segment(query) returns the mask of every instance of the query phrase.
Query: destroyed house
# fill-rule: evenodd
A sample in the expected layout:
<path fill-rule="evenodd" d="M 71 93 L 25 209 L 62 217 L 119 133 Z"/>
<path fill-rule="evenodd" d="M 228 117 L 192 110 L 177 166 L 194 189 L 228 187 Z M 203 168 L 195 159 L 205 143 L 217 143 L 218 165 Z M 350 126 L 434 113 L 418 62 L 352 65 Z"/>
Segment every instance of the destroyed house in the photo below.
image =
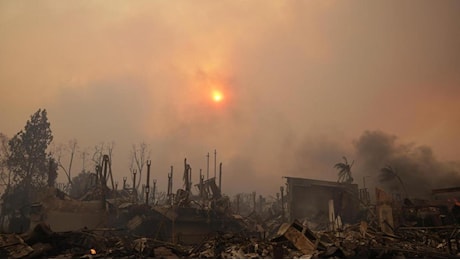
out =
<path fill-rule="evenodd" d="M 50 188 L 38 198 L 38 201 L 33 204 L 30 216 L 31 228 L 35 227 L 39 223 L 44 222 L 49 225 L 52 230 L 58 232 L 71 231 L 85 228 L 94 228 L 106 226 L 109 218 L 109 213 L 101 200 L 94 200 L 86 201 L 73 199 L 57 189 L 53 188 Z"/>
<path fill-rule="evenodd" d="M 297 219 L 302 220 L 306 220 L 310 227 L 315 229 L 328 228 L 332 223 L 337 221 L 345 223 L 353 223 L 357 222 L 359 215 L 359 193 L 357 184 L 349 184 L 327 181 L 301 178 L 291 177 L 285 177 L 287 182 L 287 208 L 289 222 Z"/>

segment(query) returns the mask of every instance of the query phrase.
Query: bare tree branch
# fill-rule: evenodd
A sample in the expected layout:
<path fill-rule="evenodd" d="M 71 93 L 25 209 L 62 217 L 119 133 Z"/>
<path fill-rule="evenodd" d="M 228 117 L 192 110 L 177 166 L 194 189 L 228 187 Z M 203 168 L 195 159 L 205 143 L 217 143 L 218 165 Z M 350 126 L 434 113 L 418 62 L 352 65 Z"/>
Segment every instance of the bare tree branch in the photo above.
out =
<path fill-rule="evenodd" d="M 54 155 L 58 164 L 58 167 L 63 170 L 67 178 L 68 182 L 68 184 L 72 185 L 72 178 L 71 173 L 74 157 L 78 149 L 78 143 L 76 139 L 71 139 L 66 146 L 62 145 L 55 146 L 54 149 Z M 66 168 L 62 160 L 63 154 L 62 156 L 63 151 L 69 151 L 69 158 L 68 167 Z"/>
<path fill-rule="evenodd" d="M 135 143 L 132 147 L 130 171 L 132 172 L 136 167 L 138 175 L 137 183 L 135 184 L 135 188 L 138 189 L 142 181 L 142 172 L 146 163 L 149 158 L 150 160 L 150 152 L 151 152 L 148 146 L 145 142 L 141 142 L 138 147 Z"/>
<path fill-rule="evenodd" d="M 106 154 L 109 158 L 108 164 L 109 170 L 109 176 L 111 181 L 112 187 L 113 190 L 114 188 L 114 184 L 112 172 L 111 168 L 113 155 L 113 151 L 115 144 L 114 140 L 110 143 L 107 143 L 107 144 L 103 142 L 98 145 L 97 144 L 94 148 L 94 152 L 92 158 L 93 163 L 95 168 L 97 167 L 101 168 L 103 164 L 103 158 Z M 96 172 L 96 174 L 100 174 L 100 172 Z M 103 176 L 98 176 L 101 177 Z"/>

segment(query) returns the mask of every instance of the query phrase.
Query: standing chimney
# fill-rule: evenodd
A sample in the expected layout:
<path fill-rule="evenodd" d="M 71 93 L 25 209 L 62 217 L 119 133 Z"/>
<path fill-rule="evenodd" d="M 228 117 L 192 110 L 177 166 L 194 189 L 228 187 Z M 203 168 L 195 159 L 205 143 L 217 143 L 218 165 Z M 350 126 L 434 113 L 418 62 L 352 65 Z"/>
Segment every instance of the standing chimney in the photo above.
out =
<path fill-rule="evenodd" d="M 219 188 L 222 195 L 222 163 L 221 161 L 219 168 Z"/>
<path fill-rule="evenodd" d="M 200 196 L 203 203 L 204 203 L 204 198 L 205 200 L 204 196 L 205 192 L 204 194 L 204 175 L 200 174 Z"/>
<path fill-rule="evenodd" d="M 104 190 L 107 182 L 107 175 L 108 165 L 109 157 L 108 155 L 104 155 L 103 157 L 103 161 L 104 165 L 103 164 L 104 169 L 104 173 L 103 178 L 104 176 L 103 184 Z"/>
<path fill-rule="evenodd" d="M 189 164 L 189 191 L 191 191 L 192 183 L 192 169 Z"/>
<path fill-rule="evenodd" d="M 173 180 L 173 166 L 171 166 L 171 171 L 168 175 L 168 197 L 170 201 L 171 204 L 172 202 L 172 196 Z"/>
<path fill-rule="evenodd" d="M 184 172 L 183 177 L 184 183 L 184 187 L 187 192 L 190 192 L 191 190 L 191 168 L 189 164 L 187 164 L 187 160 L 185 157 L 184 162 Z"/>
<path fill-rule="evenodd" d="M 149 186 L 150 182 L 150 172 L 151 160 L 147 160 L 147 177 L 145 189 L 146 195 L 146 205 L 150 204 L 149 203 L 149 199 L 150 185 Z"/>
<path fill-rule="evenodd" d="M 284 202 L 284 187 L 282 186 L 280 187 L 281 201 L 281 207 L 282 215 L 282 219 L 283 223 L 285 221 L 285 217 Z"/>
<path fill-rule="evenodd" d="M 216 170 L 216 166 L 217 168 L 216 163 L 216 161 L 217 153 L 215 148 L 214 153 L 214 178 L 216 178 L 216 173 L 217 175 Z"/>
<path fill-rule="evenodd" d="M 208 151 L 206 158 L 207 156 L 207 181 L 209 178 L 209 153 Z"/>
<path fill-rule="evenodd" d="M 133 185 L 132 189 L 133 195 L 133 200 L 136 201 L 137 201 L 137 197 L 136 182 L 136 177 L 137 171 L 135 168 L 133 171 Z"/>

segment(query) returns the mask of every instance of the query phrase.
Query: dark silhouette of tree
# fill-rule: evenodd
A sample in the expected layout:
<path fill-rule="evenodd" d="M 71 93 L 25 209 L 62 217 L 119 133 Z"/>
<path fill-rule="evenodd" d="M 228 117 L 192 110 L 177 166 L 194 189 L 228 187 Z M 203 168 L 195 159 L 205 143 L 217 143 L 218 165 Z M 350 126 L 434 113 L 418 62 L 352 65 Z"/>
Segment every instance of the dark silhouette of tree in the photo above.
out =
<path fill-rule="evenodd" d="M 88 171 L 82 171 L 81 173 L 76 176 L 72 178 L 72 185 L 70 191 L 70 196 L 74 198 L 80 198 L 93 188 L 96 187 L 96 174 Z"/>
<path fill-rule="evenodd" d="M 72 183 L 72 178 L 71 173 L 74 157 L 77 152 L 78 148 L 78 143 L 76 139 L 73 139 L 69 141 L 67 146 L 59 146 L 59 147 L 56 152 L 57 161 L 58 165 L 64 172 L 67 177 L 68 183 L 71 187 Z M 63 150 L 68 151 L 69 151 L 69 160 L 68 167 L 65 167 L 61 159 L 62 159 L 62 154 Z"/>
<path fill-rule="evenodd" d="M 142 142 L 137 146 L 135 143 L 132 147 L 131 156 L 130 173 L 131 172 L 136 169 L 137 171 L 137 178 L 135 188 L 137 190 L 139 189 L 142 179 L 143 171 L 144 167 L 149 159 L 151 151 L 150 150 L 149 145 L 144 142 Z"/>
<path fill-rule="evenodd" d="M 53 138 L 47 116 L 47 113 L 45 109 L 36 111 L 26 123 L 25 128 L 19 132 L 9 141 L 10 153 L 7 163 L 9 169 L 13 175 L 13 183 L 17 186 L 22 186 L 28 191 L 46 186 L 49 169 L 48 165 L 49 159 L 48 161 L 49 156 L 46 151 Z"/>
<path fill-rule="evenodd" d="M 351 169 L 353 165 L 354 161 L 350 164 L 348 162 L 346 157 L 344 155 L 343 160 L 344 158 L 344 162 L 338 163 L 334 165 L 334 169 L 335 168 L 339 170 L 338 175 L 338 182 L 341 183 L 347 183 L 349 184 L 353 182 L 353 179 Z"/>
<path fill-rule="evenodd" d="M 387 165 L 380 170 L 380 173 L 379 178 L 381 182 L 385 182 L 392 181 L 396 179 L 398 180 L 402 187 L 405 194 L 406 198 L 408 198 L 408 195 L 406 187 L 404 183 L 400 177 L 396 169 L 397 168 L 394 168 L 389 165 Z"/>
<path fill-rule="evenodd" d="M 11 185 L 12 179 L 11 173 L 8 168 L 7 165 L 7 160 L 9 157 L 10 152 L 8 144 L 9 140 L 7 136 L 2 133 L 0 133 L 0 185 L 4 187 L 4 192 L 7 193 Z"/>
<path fill-rule="evenodd" d="M 47 149 L 53 138 L 47 116 L 46 109 L 40 109 L 31 116 L 31 118 L 26 123 L 25 128 L 8 141 L 9 151 L 8 157 L 6 161 L 7 166 L 12 178 L 9 178 L 10 186 L 6 193 L 2 195 L 1 223 L 6 215 L 11 217 L 19 212 L 23 218 L 27 214 L 24 210 L 34 199 L 39 191 L 46 188 L 49 185 L 53 185 L 57 176 L 55 161 L 52 159 L 50 154 L 47 154 Z M 29 228 L 27 226 L 17 232 L 23 232 Z"/>

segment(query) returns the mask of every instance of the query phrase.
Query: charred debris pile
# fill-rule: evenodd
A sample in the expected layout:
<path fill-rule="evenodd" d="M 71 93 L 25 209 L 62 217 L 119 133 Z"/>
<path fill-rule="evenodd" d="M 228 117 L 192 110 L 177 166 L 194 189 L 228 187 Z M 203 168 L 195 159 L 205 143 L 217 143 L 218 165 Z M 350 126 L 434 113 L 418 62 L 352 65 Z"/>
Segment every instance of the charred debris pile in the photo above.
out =
<path fill-rule="evenodd" d="M 3 231 L 0 235 L 0 257 L 5 258 L 454 258 L 460 256 L 459 232 L 460 203 L 456 201 L 460 188 L 432 190 L 433 200 L 400 199 L 377 188 L 375 203 L 371 203 L 368 189 L 359 189 L 356 184 L 333 182 L 300 178 L 285 177 L 286 183 L 275 196 L 264 197 L 255 193 L 239 194 L 231 198 L 222 194 L 222 164 L 218 176 L 207 178 L 200 173 L 199 183 L 192 187 L 190 165 L 184 160 L 183 188 L 172 193 L 173 168 L 168 175 L 167 193 L 156 192 L 156 182 L 150 187 L 150 163 L 147 163 L 147 182 L 140 191 L 127 185 L 125 179 L 121 190 L 107 185 L 110 179 L 107 162 L 97 168 L 90 189 L 78 199 L 74 198 L 54 187 L 49 187 L 30 204 L 12 212 L 7 210 L 9 206 L 7 201 L 3 201 L 1 222 Z"/>

